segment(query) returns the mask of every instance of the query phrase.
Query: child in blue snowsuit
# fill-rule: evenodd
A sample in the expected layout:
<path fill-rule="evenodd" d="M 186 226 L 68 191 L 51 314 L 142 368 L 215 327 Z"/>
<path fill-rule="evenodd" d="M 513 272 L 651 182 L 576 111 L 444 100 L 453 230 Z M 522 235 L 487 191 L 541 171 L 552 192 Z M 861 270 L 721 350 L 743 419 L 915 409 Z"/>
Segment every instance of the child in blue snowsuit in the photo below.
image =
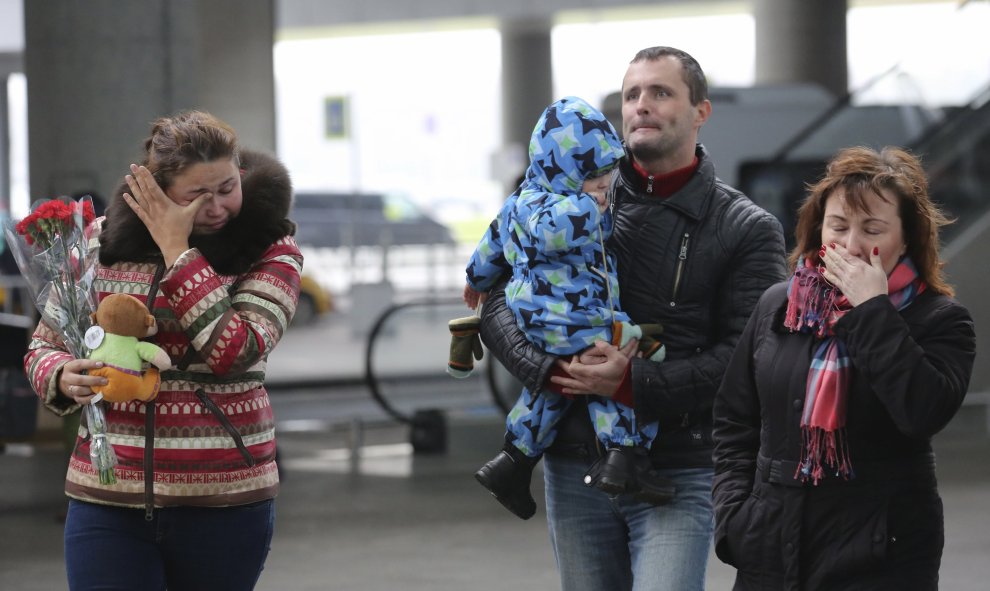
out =
<path fill-rule="evenodd" d="M 603 246 L 611 233 L 613 221 L 606 197 L 611 172 L 624 153 L 620 138 L 602 113 L 581 99 L 568 96 L 550 105 L 537 122 L 529 147 L 530 165 L 519 188 L 510 196 L 471 257 L 466 272 L 465 300 L 471 308 L 508 270 L 512 273 L 505 289 L 507 303 L 529 340 L 549 353 L 562 356 L 575 355 L 602 340 L 621 346 L 633 338 L 641 339 L 640 348 L 651 360 L 662 361 L 665 350 L 620 310 L 614 259 Z M 574 401 L 549 391 L 532 392 L 525 388 L 506 419 L 506 443 L 502 451 L 476 473 L 476 477 L 505 507 L 524 520 L 535 514 L 535 504 L 529 491 L 532 468 L 556 437 L 556 424 Z M 588 410 L 598 438 L 607 452 L 585 477 L 585 483 L 611 494 L 634 493 L 641 499 L 658 504 L 670 501 L 672 484 L 650 472 L 647 451 L 658 431 L 657 423 L 638 424 L 633 409 L 603 397 L 588 397 Z"/>

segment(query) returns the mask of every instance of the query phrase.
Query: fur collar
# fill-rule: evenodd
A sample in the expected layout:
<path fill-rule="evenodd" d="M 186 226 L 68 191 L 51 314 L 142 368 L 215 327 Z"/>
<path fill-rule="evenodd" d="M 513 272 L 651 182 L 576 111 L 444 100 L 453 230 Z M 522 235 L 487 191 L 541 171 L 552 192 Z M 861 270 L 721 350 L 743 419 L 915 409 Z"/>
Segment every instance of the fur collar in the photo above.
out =
<path fill-rule="evenodd" d="M 240 214 L 217 234 L 190 238 L 190 246 L 199 249 L 217 272 L 223 275 L 238 275 L 247 272 L 269 246 L 279 239 L 295 233 L 295 224 L 288 219 L 292 198 L 292 187 L 287 169 L 274 157 L 258 152 L 242 150 L 240 154 L 241 168 L 244 172 L 242 179 L 243 204 Z M 107 266 L 120 262 L 149 262 L 160 258 L 160 252 L 143 223 L 123 200 L 122 193 L 128 189 L 123 183 L 114 193 L 108 206 L 100 238 L 99 260 L 102 265 Z"/>

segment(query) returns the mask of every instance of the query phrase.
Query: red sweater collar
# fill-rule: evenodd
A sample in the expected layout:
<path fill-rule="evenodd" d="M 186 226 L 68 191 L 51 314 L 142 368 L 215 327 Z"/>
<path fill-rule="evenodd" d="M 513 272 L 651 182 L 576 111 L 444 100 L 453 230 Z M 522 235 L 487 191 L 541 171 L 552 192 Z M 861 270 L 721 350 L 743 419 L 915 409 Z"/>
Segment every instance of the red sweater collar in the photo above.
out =
<path fill-rule="evenodd" d="M 690 165 L 661 175 L 653 176 L 632 159 L 632 167 L 642 179 L 646 193 L 663 198 L 669 197 L 685 186 L 698 167 L 699 160 L 696 155 Z"/>

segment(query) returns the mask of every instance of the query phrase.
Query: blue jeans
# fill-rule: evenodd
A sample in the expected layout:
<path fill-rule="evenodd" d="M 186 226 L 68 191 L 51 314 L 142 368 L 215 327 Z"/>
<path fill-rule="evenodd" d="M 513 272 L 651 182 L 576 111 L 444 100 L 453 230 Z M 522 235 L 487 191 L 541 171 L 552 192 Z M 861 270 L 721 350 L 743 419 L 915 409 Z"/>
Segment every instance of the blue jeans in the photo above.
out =
<path fill-rule="evenodd" d="M 145 510 L 107 506 L 73 500 L 69 503 L 64 532 L 65 558 L 70 591 L 163 591 L 167 588 L 185 591 L 247 591 L 253 589 L 260 575 L 270 547 L 274 526 L 274 501 L 270 500 L 248 505 L 222 508 L 176 507 L 155 509 L 152 521 L 145 520 Z"/>
<path fill-rule="evenodd" d="M 590 466 L 588 461 L 548 453 L 544 458 L 546 504 L 550 537 L 564 591 L 703 591 L 713 528 L 711 493 L 713 470 L 709 468 L 658 470 L 662 476 L 676 482 L 677 490 L 673 503 L 659 507 L 637 501 L 627 494 L 613 497 L 582 483 L 583 476 Z"/>

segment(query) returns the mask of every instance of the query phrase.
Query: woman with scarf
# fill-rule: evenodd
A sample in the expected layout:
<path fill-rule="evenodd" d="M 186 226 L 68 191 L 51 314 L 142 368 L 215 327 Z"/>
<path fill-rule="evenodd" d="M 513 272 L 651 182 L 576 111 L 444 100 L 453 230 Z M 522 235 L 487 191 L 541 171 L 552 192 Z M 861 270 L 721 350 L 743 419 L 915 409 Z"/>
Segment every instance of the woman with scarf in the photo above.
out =
<path fill-rule="evenodd" d="M 942 275 L 937 230 L 948 221 L 929 198 L 924 171 L 915 156 L 890 146 L 880 151 L 852 147 L 837 153 L 799 211 L 791 279 L 769 289 L 760 300 L 733 355 L 714 404 L 715 472 L 713 491 L 716 520 L 715 543 L 718 557 L 738 569 L 734 590 L 936 589 L 944 539 L 942 505 L 937 489 L 931 438 L 952 419 L 966 394 L 975 354 L 975 332 L 969 312 L 952 298 L 953 291 Z"/>
<path fill-rule="evenodd" d="M 162 370 L 158 397 L 148 402 L 117 402 L 106 405 L 106 433 L 119 461 L 113 483 L 102 482 L 90 459 L 91 437 L 83 424 L 69 463 L 65 489 L 70 499 L 64 534 L 69 589 L 197 590 L 252 590 L 261 573 L 272 538 L 278 479 L 272 409 L 264 385 L 266 359 L 292 319 L 298 297 L 302 257 L 293 239 L 294 224 L 287 218 L 292 192 L 287 170 L 272 157 L 239 149 L 234 129 L 207 113 L 192 111 L 155 121 L 140 165 L 133 165 L 102 217 L 86 230 L 100 257 L 94 286 L 100 299 L 117 292 L 135 295 L 154 315 L 159 329 L 152 339 L 171 357 L 172 367 Z M 93 402 L 93 386 L 105 384 L 105 378 L 86 373 L 100 365 L 89 359 L 73 359 L 56 331 L 43 321 L 37 327 L 24 362 L 33 386 L 49 408 L 63 415 Z"/>

